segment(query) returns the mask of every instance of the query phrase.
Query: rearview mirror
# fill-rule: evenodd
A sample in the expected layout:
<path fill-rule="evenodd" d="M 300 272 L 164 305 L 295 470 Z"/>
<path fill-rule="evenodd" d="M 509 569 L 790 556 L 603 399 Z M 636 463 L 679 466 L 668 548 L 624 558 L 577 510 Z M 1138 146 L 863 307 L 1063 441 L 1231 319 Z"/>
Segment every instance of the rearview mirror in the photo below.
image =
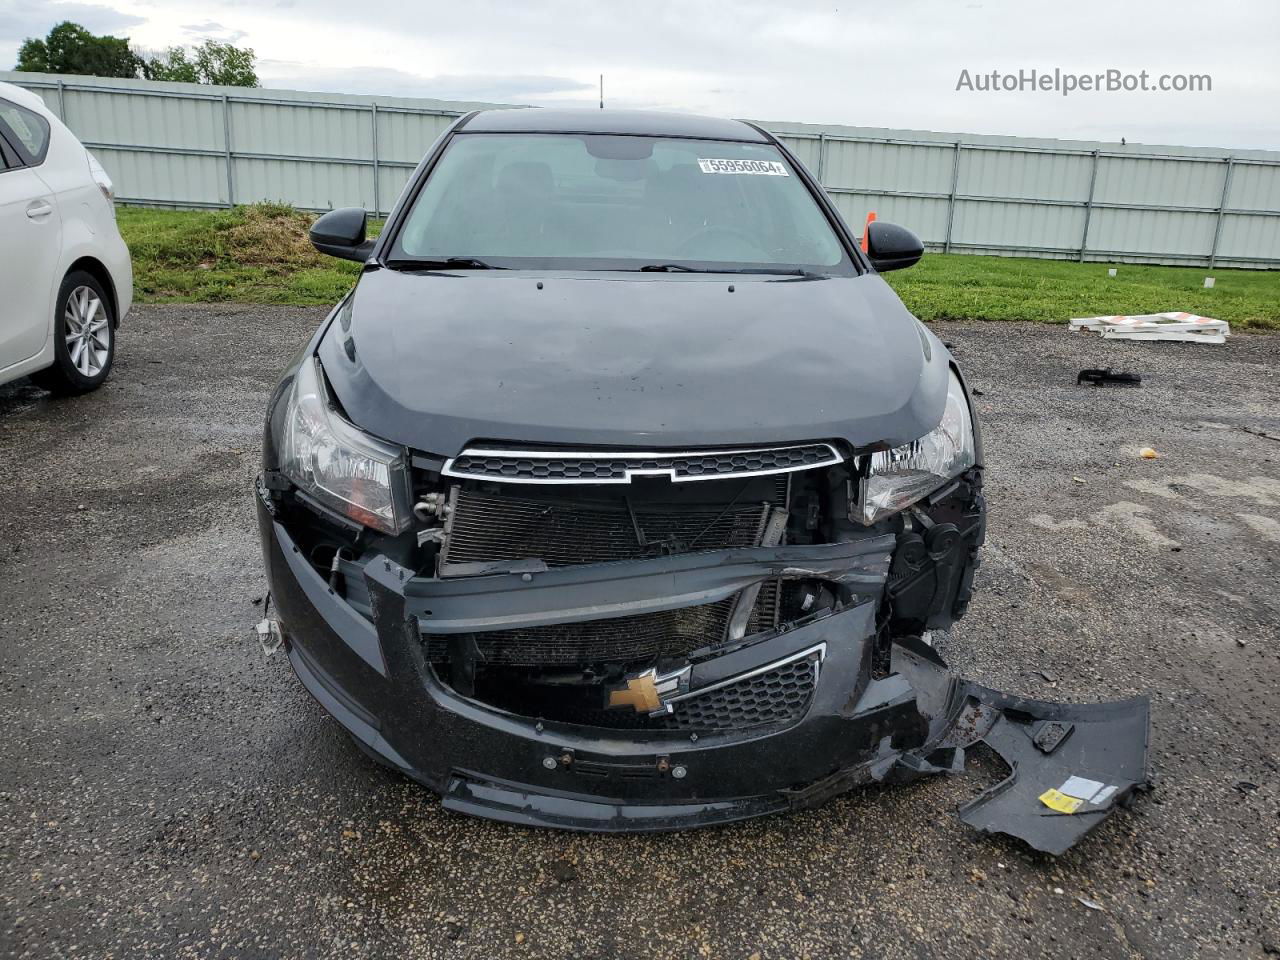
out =
<path fill-rule="evenodd" d="M 319 252 L 332 256 L 363 263 L 372 251 L 374 241 L 366 238 L 367 215 L 365 209 L 352 207 L 336 209 L 324 214 L 317 219 L 310 229 L 309 236 L 313 245 Z"/>
<path fill-rule="evenodd" d="M 866 251 L 873 265 L 879 273 L 908 267 L 919 261 L 924 251 L 923 244 L 913 232 L 901 226 L 888 222 L 876 220 L 867 225 Z"/>

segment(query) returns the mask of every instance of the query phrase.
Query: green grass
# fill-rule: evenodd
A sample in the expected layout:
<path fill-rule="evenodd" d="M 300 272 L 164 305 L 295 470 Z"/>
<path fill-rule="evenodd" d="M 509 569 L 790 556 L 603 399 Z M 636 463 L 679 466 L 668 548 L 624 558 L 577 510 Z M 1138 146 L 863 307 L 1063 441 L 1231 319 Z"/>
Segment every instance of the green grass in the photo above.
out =
<path fill-rule="evenodd" d="M 279 204 L 258 204 L 219 211 L 173 211 L 123 206 L 116 212 L 120 229 L 132 255 L 135 278 L 135 297 L 138 302 L 232 302 L 307 305 L 327 305 L 336 302 L 353 284 L 360 266 L 317 253 L 307 240 L 307 229 L 316 217 Z M 380 220 L 370 223 L 371 236 L 381 229 Z"/>
<path fill-rule="evenodd" d="M 1280 329 L 1280 272 L 1073 262 L 1056 260 L 927 253 L 917 266 L 884 275 L 905 303 L 922 320 L 1026 320 L 1061 324 L 1074 317 L 1185 311 L 1228 321 L 1233 328 Z M 1204 277 L 1215 276 L 1215 288 L 1203 288 Z M 1114 279 L 1106 274 L 1111 265 L 1119 271 Z"/>
<path fill-rule="evenodd" d="M 1026 320 L 1064 324 L 1071 317 L 1184 310 L 1229 321 L 1234 328 L 1280 329 L 1280 271 L 1208 270 L 1201 268 L 1119 265 L 1117 278 L 1107 277 L 1108 264 L 928 253 L 917 266 L 885 276 L 909 308 L 923 320 Z M 225 211 L 173 211 L 122 207 L 118 212 L 120 228 L 133 256 L 136 298 L 140 302 L 230 302 L 317 305 L 332 304 L 349 289 L 360 267 L 315 253 L 305 236 L 313 216 L 276 204 L 258 204 Z M 1215 289 L 1203 289 L 1203 278 L 1211 273 L 1216 279 Z M 372 234 L 382 223 L 372 223 Z"/>

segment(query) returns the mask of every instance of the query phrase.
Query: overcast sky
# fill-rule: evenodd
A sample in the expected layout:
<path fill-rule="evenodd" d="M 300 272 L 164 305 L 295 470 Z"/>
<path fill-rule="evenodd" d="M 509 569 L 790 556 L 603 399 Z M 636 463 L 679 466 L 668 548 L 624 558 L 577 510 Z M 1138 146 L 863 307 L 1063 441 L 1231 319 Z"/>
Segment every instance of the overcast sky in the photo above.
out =
<path fill-rule="evenodd" d="M 740 117 L 948 131 L 1176 144 L 1280 149 L 1280 0 L 1169 0 L 1130 2 L 1111 0 L 893 0 L 826 3 L 771 0 L 700 0 L 632 2 L 432 0 L 105 0 L 100 3 L 0 0 L 0 67 L 11 66 L 24 36 L 43 36 L 56 21 L 69 18 L 97 31 L 130 37 L 137 46 L 156 49 L 210 37 L 254 48 L 264 87 L 542 104 L 594 105 L 598 73 L 605 74 L 606 105 L 683 110 Z M 1108 70 L 1211 75 L 1212 92 L 958 92 L 960 75 L 1033 69 L 1089 74 Z"/>

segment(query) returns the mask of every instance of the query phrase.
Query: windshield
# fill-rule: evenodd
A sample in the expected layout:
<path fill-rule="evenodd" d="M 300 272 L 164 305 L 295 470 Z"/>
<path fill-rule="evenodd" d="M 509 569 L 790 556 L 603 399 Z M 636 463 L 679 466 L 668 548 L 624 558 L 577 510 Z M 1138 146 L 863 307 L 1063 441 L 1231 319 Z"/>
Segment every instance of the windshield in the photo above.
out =
<path fill-rule="evenodd" d="M 832 227 L 793 168 L 773 145 L 720 141 L 600 135 L 462 134 L 453 137 L 413 204 L 389 254 L 392 261 L 468 259 L 472 266 L 561 269 L 682 270 L 848 274 L 854 270 Z"/>

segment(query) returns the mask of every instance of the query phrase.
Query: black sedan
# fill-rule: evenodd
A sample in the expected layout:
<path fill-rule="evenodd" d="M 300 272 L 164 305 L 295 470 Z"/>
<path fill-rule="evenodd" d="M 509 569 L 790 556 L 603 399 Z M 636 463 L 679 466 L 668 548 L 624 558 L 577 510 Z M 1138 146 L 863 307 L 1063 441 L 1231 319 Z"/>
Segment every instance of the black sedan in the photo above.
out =
<path fill-rule="evenodd" d="M 854 785 L 962 769 L 965 748 L 984 740 L 1014 767 L 1009 779 L 961 809 L 966 823 L 1021 836 L 1039 849 L 1063 850 L 1146 781 L 1147 701 L 1073 707 L 1007 696 L 953 676 L 928 641 L 966 611 L 985 528 L 982 445 L 965 381 L 948 349 L 905 308 L 878 273 L 915 264 L 924 248 L 909 230 L 876 221 L 859 244 L 819 185 L 777 138 L 749 123 L 650 112 L 505 110 L 461 117 L 422 160 L 377 241 L 366 239 L 364 210 L 333 210 L 311 230 L 317 248 L 364 264 L 358 282 L 287 369 L 270 402 L 257 504 L 277 621 L 263 622 L 263 635 L 281 639 L 299 679 L 367 754 L 441 793 L 448 808 L 514 822 L 596 830 L 651 830 L 714 823 L 814 804 Z"/>

